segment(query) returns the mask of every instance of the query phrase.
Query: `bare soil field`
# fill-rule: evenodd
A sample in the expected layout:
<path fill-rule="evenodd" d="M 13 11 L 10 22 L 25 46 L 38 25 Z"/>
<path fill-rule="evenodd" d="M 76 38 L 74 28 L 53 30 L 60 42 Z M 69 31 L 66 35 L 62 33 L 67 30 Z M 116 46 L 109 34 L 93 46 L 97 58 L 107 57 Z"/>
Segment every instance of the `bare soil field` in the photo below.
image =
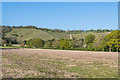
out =
<path fill-rule="evenodd" d="M 101 52 L 83 51 L 77 51 L 63 50 L 59 50 L 41 49 L 5 49 L 7 50 L 2 50 L 2 70 L 3 78 L 75 78 L 73 77 L 82 78 L 117 78 L 118 76 L 118 53 L 114 52 Z"/>

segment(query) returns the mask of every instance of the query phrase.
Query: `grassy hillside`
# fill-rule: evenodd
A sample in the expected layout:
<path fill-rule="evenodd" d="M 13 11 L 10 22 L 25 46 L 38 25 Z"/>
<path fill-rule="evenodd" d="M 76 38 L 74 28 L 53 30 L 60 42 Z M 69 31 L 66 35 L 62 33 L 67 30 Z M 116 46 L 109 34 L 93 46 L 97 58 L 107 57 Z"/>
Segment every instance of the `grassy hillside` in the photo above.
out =
<path fill-rule="evenodd" d="M 27 40 L 36 38 L 40 38 L 44 40 L 58 39 L 63 38 L 69 38 L 69 34 L 65 34 L 56 32 L 47 32 L 35 29 L 14 29 L 5 35 L 7 35 L 7 37 L 12 37 L 13 34 L 17 34 L 18 35 L 17 39 L 22 40 Z"/>
<path fill-rule="evenodd" d="M 7 37 L 12 37 L 13 34 L 17 34 L 18 35 L 17 39 L 20 40 L 27 40 L 36 38 L 40 38 L 44 40 L 59 39 L 63 38 L 68 39 L 69 39 L 69 33 L 65 32 L 54 32 L 48 31 L 48 32 L 40 30 L 34 29 L 13 29 L 13 30 L 7 33 L 6 34 Z M 90 34 L 94 34 L 96 37 L 96 41 L 99 41 L 100 39 L 106 37 L 104 36 L 108 34 L 111 32 L 104 32 L 100 33 L 94 32 L 81 32 L 76 34 L 72 33 L 72 36 L 77 39 L 84 38 L 85 38 L 86 35 Z"/>
<path fill-rule="evenodd" d="M 78 34 L 72 34 L 73 37 L 77 39 L 84 38 L 85 38 L 85 36 L 89 35 L 87 34 L 91 34 L 95 35 L 97 40 L 101 38 L 106 37 L 104 36 L 110 33 L 111 32 L 103 32 L 99 33 L 95 32 L 82 32 Z"/>

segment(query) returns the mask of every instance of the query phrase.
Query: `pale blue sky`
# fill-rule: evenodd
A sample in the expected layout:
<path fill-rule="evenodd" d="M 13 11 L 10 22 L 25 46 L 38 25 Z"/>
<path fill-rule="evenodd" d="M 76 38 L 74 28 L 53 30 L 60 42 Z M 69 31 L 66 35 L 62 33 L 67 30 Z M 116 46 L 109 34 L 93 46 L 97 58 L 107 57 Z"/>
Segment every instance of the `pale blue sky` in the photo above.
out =
<path fill-rule="evenodd" d="M 3 2 L 118 2 L 120 0 L 0 0 Z"/>
<path fill-rule="evenodd" d="M 55 29 L 72 30 L 81 29 L 85 30 L 92 29 L 118 29 L 118 3 L 116 2 L 3 2 L 2 5 L 2 24 L 5 25 L 12 25 L 10 26 L 17 25 L 15 26 L 24 25 L 34 25 L 38 27 L 41 27 Z"/>

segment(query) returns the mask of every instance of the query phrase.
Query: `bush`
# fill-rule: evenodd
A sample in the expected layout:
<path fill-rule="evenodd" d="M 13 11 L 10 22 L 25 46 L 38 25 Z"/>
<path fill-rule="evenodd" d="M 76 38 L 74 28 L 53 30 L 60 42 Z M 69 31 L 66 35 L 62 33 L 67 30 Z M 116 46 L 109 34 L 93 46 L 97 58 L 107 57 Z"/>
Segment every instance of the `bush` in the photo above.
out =
<path fill-rule="evenodd" d="M 44 46 L 44 41 L 42 39 L 38 38 L 34 39 L 32 39 L 28 40 L 26 44 L 27 46 L 32 47 L 39 48 Z"/>

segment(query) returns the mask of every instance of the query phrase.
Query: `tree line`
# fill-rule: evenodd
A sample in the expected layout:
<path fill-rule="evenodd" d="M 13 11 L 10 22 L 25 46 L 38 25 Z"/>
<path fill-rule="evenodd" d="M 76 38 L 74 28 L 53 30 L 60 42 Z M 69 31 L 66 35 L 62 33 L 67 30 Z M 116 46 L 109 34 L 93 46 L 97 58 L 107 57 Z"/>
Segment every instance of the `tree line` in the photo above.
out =
<path fill-rule="evenodd" d="M 67 30 L 55 29 L 41 28 L 35 27 L 37 26 L 27 25 L 29 26 L 0 26 L 1 27 L 2 27 L 3 31 L 3 32 L 10 31 L 13 29 L 23 29 L 21 28 L 26 29 L 36 29 L 48 32 L 48 31 L 55 32 L 65 32 L 72 33 L 70 32 L 74 33 L 85 32 L 99 32 L 97 33 L 104 32 L 110 32 L 114 30 L 102 29 L 104 30 L 99 29 L 95 30 L 94 29 L 86 30 Z"/>
<path fill-rule="evenodd" d="M 67 39 L 53 40 L 55 39 L 51 40 L 43 41 L 43 40 L 39 38 L 35 39 L 31 39 L 27 41 L 26 45 L 29 47 L 42 48 L 42 47 L 47 48 L 51 48 L 66 49 L 75 49 L 77 48 L 85 50 L 96 51 L 98 50 L 101 51 L 99 50 L 104 51 L 112 51 L 116 52 L 120 51 L 120 31 L 118 30 L 114 30 L 116 31 L 112 31 L 110 34 L 106 35 L 101 44 L 96 48 L 95 43 L 95 35 L 91 34 L 87 35 L 84 40 L 83 38 L 82 38 L 78 40 L 72 39 Z"/>
<path fill-rule="evenodd" d="M 11 39 L 9 38 L 4 37 L 4 41 L 3 44 L 7 44 L 7 46 L 12 46 L 14 44 L 19 44 L 22 46 L 20 47 L 36 48 L 48 48 L 61 49 L 65 50 L 64 49 L 82 50 L 95 51 L 112 51 L 116 52 L 120 51 L 120 32 L 119 30 L 115 30 L 113 31 L 109 34 L 104 37 L 100 45 L 96 47 L 95 42 L 95 37 L 96 39 L 95 35 L 91 34 L 88 35 L 84 37 L 86 38 L 82 38 L 78 40 L 77 40 L 73 38 L 74 39 L 66 39 L 54 40 L 56 39 L 48 40 L 43 40 L 39 38 L 26 40 L 19 42 L 14 38 Z M 18 35 L 13 35 L 16 36 Z"/>
<path fill-rule="evenodd" d="M 99 45 L 97 44 L 96 43 L 96 36 L 92 34 L 88 34 L 88 35 L 84 37 L 86 38 L 81 38 L 78 40 L 74 38 L 72 39 L 66 39 L 54 40 L 56 39 L 48 40 L 43 40 L 39 38 L 27 40 L 22 41 L 18 41 L 17 39 L 18 35 L 16 34 L 12 34 L 12 37 L 11 38 L 7 38 L 5 35 L 5 33 L 7 33 L 11 31 L 13 29 L 9 26 L 2 26 L 2 44 L 0 44 L 0 45 L 5 46 L 13 46 L 13 44 L 18 44 L 22 47 L 37 48 L 48 48 L 63 49 L 71 49 L 76 50 L 74 49 L 83 50 L 98 51 L 112 51 L 116 52 L 120 50 L 120 31 L 118 30 L 114 30 L 107 35 L 103 38 L 100 39 L 100 41 L 101 41 Z M 101 33 L 101 30 L 97 30 L 100 31 Z"/>

